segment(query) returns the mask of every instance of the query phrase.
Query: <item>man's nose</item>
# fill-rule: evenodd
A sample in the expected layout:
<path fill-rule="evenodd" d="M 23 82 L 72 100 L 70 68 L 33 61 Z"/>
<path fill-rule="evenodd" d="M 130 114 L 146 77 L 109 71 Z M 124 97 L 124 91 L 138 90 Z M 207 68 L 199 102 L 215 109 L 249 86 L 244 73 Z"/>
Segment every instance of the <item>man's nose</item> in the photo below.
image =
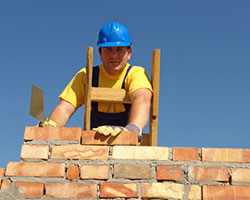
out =
<path fill-rule="evenodd" d="M 116 49 L 112 49 L 111 54 L 111 56 L 118 56 L 118 51 Z"/>

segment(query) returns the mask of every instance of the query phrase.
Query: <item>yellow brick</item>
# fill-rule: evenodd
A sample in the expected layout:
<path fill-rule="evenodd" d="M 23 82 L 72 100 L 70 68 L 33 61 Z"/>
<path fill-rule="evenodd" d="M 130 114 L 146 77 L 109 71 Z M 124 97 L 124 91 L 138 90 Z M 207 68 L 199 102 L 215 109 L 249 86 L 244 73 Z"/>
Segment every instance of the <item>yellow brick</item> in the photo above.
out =
<path fill-rule="evenodd" d="M 51 159 L 57 158 L 66 159 L 87 159 L 92 160 L 96 159 L 103 160 L 108 160 L 109 154 L 109 147 L 105 146 L 92 146 L 74 145 L 64 145 L 60 146 L 53 146 L 52 149 Z"/>
<path fill-rule="evenodd" d="M 23 145 L 22 147 L 21 154 L 21 158 L 24 159 L 30 158 L 33 159 L 48 159 L 49 150 L 49 146 L 45 145 Z"/>
<path fill-rule="evenodd" d="M 103 165 L 97 164 L 99 165 L 95 164 L 97 165 L 83 165 L 81 169 L 81 179 L 103 179 L 107 180 L 109 177 L 109 165 Z"/>
<path fill-rule="evenodd" d="M 152 160 L 168 160 L 169 156 L 169 149 L 166 147 L 154 147 L 136 146 L 114 146 L 113 149 L 113 153 L 112 158 L 115 159 L 133 159 Z"/>
<path fill-rule="evenodd" d="M 0 186 L 2 187 L 0 189 L 2 190 L 11 186 L 11 182 L 8 180 L 3 180 Z"/>
<path fill-rule="evenodd" d="M 236 168 L 232 169 L 232 182 L 250 182 L 250 169 L 244 168 Z"/>
<path fill-rule="evenodd" d="M 0 168 L 0 183 L 1 181 L 1 180 L 5 170 L 4 168 Z"/>
<path fill-rule="evenodd" d="M 201 186 L 197 185 L 192 185 L 189 192 L 188 199 L 189 200 L 201 200 Z"/>
<path fill-rule="evenodd" d="M 142 186 L 142 198 L 155 198 L 166 199 L 170 198 L 177 199 L 182 199 L 184 194 L 184 185 L 180 184 L 170 183 L 143 183 Z"/>

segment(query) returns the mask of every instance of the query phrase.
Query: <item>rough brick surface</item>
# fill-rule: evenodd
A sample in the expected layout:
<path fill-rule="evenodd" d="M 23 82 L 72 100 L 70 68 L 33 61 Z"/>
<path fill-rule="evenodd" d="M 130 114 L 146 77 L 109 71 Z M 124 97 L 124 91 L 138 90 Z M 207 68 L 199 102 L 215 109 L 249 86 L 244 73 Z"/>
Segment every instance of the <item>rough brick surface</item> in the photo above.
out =
<path fill-rule="evenodd" d="M 69 183 L 47 183 L 45 184 L 46 198 L 53 199 L 57 199 L 55 198 L 61 199 L 59 198 L 66 199 L 96 199 L 97 197 L 97 184 L 87 184 Z"/>
<path fill-rule="evenodd" d="M 47 145 L 23 145 L 21 151 L 21 159 L 48 159 L 49 151 L 49 146 Z"/>
<path fill-rule="evenodd" d="M 65 164 L 63 163 L 53 163 L 33 162 L 9 162 L 7 165 L 6 172 L 6 176 L 26 176 L 45 177 L 64 177 L 65 171 Z"/>
<path fill-rule="evenodd" d="M 203 200 L 249 200 L 250 198 L 250 186 L 203 186 Z"/>
<path fill-rule="evenodd" d="M 0 168 L 0 186 L 1 184 L 1 180 L 5 170 L 4 168 Z"/>
<path fill-rule="evenodd" d="M 70 159 L 80 159 L 91 160 L 95 159 L 102 160 L 108 160 L 109 152 L 109 147 L 101 146 L 92 146 L 74 145 L 65 145 L 61 146 L 54 146 L 52 147 L 52 151 L 51 158 Z"/>
<path fill-rule="evenodd" d="M 2 190 L 11 186 L 11 182 L 8 180 L 3 180 L 1 184 L 1 190 Z"/>
<path fill-rule="evenodd" d="M 157 167 L 157 180 L 182 180 L 183 176 L 182 170 L 180 165 L 162 165 Z"/>
<path fill-rule="evenodd" d="M 35 198 L 41 198 L 43 195 L 44 188 L 44 184 L 42 183 L 37 183 L 21 182 L 16 182 L 15 185 L 16 187 L 20 187 L 24 192 L 24 195 L 28 197 Z"/>
<path fill-rule="evenodd" d="M 199 149 L 197 148 L 192 148 L 178 147 L 174 147 L 173 150 L 173 160 L 176 161 L 193 161 L 191 160 L 195 161 L 200 160 L 199 157 Z"/>
<path fill-rule="evenodd" d="M 223 149 L 213 148 L 215 149 L 207 148 L 202 148 L 202 161 L 221 162 L 250 162 L 250 149 Z"/>
<path fill-rule="evenodd" d="M 201 194 L 201 186 L 197 185 L 191 185 L 190 189 L 188 193 L 188 200 L 200 200 L 202 199 Z"/>
<path fill-rule="evenodd" d="M 152 160 L 168 160 L 169 156 L 169 149 L 166 147 L 155 147 L 133 146 L 114 146 L 113 149 L 113 153 L 112 158 L 115 159 L 132 159 L 147 160 L 145 159 Z"/>
<path fill-rule="evenodd" d="M 110 170 L 110 166 L 105 164 L 104 165 L 98 164 L 96 165 L 83 165 L 81 168 L 81 179 L 100 179 L 107 180 L 109 177 Z"/>
<path fill-rule="evenodd" d="M 137 190 L 136 183 L 125 183 L 127 184 L 111 182 L 101 183 L 100 193 L 100 197 L 103 198 L 122 198 L 136 198 L 137 196 Z"/>
<path fill-rule="evenodd" d="M 81 136 L 82 132 L 81 128 L 75 127 L 32 127 L 26 127 L 25 130 L 24 139 L 25 141 L 38 140 L 63 140 L 76 141 L 80 141 Z"/>
<path fill-rule="evenodd" d="M 8 162 L 6 169 L 0 168 L 0 198 L 9 199 L 110 199 L 150 199 L 193 200 L 250 200 L 250 149 L 224 149 L 175 147 L 171 148 L 166 147 L 136 146 L 132 137 L 138 136 L 123 132 L 116 137 L 98 135 L 93 131 L 86 131 L 85 135 L 80 128 L 54 128 L 26 127 L 25 136 L 26 141 L 21 150 L 22 162 Z M 145 138 L 147 143 L 149 137 L 148 133 Z M 30 198 L 23 198 L 23 192 L 28 197 Z"/>
<path fill-rule="evenodd" d="M 67 171 L 67 179 L 72 180 L 78 180 L 79 178 L 80 173 L 78 165 L 72 165 L 74 164 L 70 165 Z"/>
<path fill-rule="evenodd" d="M 226 182 L 229 181 L 229 174 L 228 169 L 227 167 L 217 166 L 208 166 L 210 167 L 204 166 L 195 166 L 194 169 L 194 179 L 197 181 L 222 181 Z"/>
<path fill-rule="evenodd" d="M 137 145 L 138 143 L 138 139 L 137 134 L 136 132 L 132 132 L 124 131 L 114 137 L 115 136 L 105 136 L 102 134 L 97 133 L 99 132 L 93 131 L 83 131 L 82 140 L 82 144 L 85 145 Z"/>
<path fill-rule="evenodd" d="M 142 183 L 142 197 L 145 198 L 153 198 L 158 199 L 156 198 L 165 199 L 170 199 L 168 198 L 177 199 L 182 199 L 182 198 L 184 194 L 184 185 L 180 184 L 170 183 Z"/>
<path fill-rule="evenodd" d="M 151 178 L 151 174 L 150 165 L 146 164 L 115 164 L 114 167 L 114 178 L 119 179 L 125 178 L 126 179 L 149 179 Z"/>
<path fill-rule="evenodd" d="M 239 168 L 236 168 L 232 169 L 232 182 L 248 182 L 249 184 L 250 180 L 250 169 Z"/>

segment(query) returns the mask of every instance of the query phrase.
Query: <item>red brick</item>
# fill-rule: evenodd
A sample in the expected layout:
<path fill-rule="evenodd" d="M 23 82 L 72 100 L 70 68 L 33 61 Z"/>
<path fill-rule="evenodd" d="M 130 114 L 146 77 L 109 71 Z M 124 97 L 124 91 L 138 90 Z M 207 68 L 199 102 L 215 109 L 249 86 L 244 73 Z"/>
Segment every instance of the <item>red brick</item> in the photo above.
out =
<path fill-rule="evenodd" d="M 197 181 L 222 181 L 226 182 L 229 181 L 229 176 L 228 169 L 227 167 L 215 166 L 195 166 L 194 169 L 194 179 Z"/>
<path fill-rule="evenodd" d="M 239 168 L 236 168 L 232 169 L 232 182 L 250 182 L 250 169 Z"/>
<path fill-rule="evenodd" d="M 83 131 L 82 140 L 82 144 L 85 145 L 134 145 L 134 146 L 138 144 L 138 137 L 136 132 L 124 131 L 123 131 L 118 135 L 114 137 L 115 136 L 105 136 L 102 134 L 97 133 L 99 132 L 93 131 Z"/>
<path fill-rule="evenodd" d="M 87 184 L 69 183 L 47 183 L 45 184 L 46 198 L 53 199 L 96 199 L 97 197 L 97 184 Z"/>
<path fill-rule="evenodd" d="M 219 149 L 215 148 L 213 149 L 207 148 L 203 148 L 202 151 L 202 161 L 221 162 L 250 162 L 250 149 Z"/>
<path fill-rule="evenodd" d="M 0 168 L 0 183 L 1 181 L 1 180 L 4 174 L 5 169 L 4 168 Z"/>
<path fill-rule="evenodd" d="M 121 179 L 119 178 L 130 179 L 149 179 L 151 178 L 151 174 L 150 165 L 146 164 L 115 164 L 114 167 L 114 178 Z"/>
<path fill-rule="evenodd" d="M 1 184 L 1 190 L 2 190 L 11 186 L 11 182 L 8 180 L 3 180 Z"/>
<path fill-rule="evenodd" d="M 110 170 L 110 166 L 105 164 L 104 165 L 98 164 L 99 165 L 95 164 L 97 165 L 83 165 L 81 169 L 81 179 L 100 179 L 107 180 L 109 177 Z"/>
<path fill-rule="evenodd" d="M 52 147 L 52 151 L 51 158 L 70 159 L 79 159 L 92 160 L 96 159 L 101 160 L 108 160 L 109 154 L 109 147 L 99 146 L 92 146 L 74 145 L 64 145 L 60 146 L 54 146 Z"/>
<path fill-rule="evenodd" d="M 48 159 L 49 150 L 49 146 L 45 145 L 24 145 L 22 146 L 21 155 L 21 159 Z"/>
<path fill-rule="evenodd" d="M 249 200 L 250 198 L 250 186 L 203 186 L 203 200 Z"/>
<path fill-rule="evenodd" d="M 70 165 L 67 171 L 67 179 L 72 180 L 78 180 L 79 178 L 80 173 L 79 168 L 77 165 L 72 165 L 74 164 Z"/>
<path fill-rule="evenodd" d="M 200 160 L 199 155 L 199 148 L 192 148 L 178 147 L 174 147 L 173 150 L 173 160 L 176 161 L 195 161 Z"/>
<path fill-rule="evenodd" d="M 65 164 L 63 163 L 51 163 L 31 162 L 9 162 L 7 165 L 6 172 L 6 176 L 26 176 L 45 177 L 64 177 L 65 173 Z"/>
<path fill-rule="evenodd" d="M 24 194 L 26 197 L 37 198 L 41 198 L 43 195 L 44 188 L 44 184 L 43 183 L 39 183 L 23 182 L 16 182 L 15 185 L 17 187 L 19 187 L 23 189 L 24 193 Z"/>
<path fill-rule="evenodd" d="M 38 140 L 61 140 L 80 141 L 82 131 L 80 127 L 26 127 L 25 130 L 24 139 L 25 141 Z"/>
<path fill-rule="evenodd" d="M 156 176 L 157 174 L 157 180 L 182 180 L 183 176 L 183 175 L 182 171 L 181 166 L 177 165 L 160 165 L 162 166 L 157 166 L 157 170 L 155 171 L 157 171 Z"/>
<path fill-rule="evenodd" d="M 100 193 L 100 197 L 103 198 L 136 198 L 137 196 L 137 188 L 136 183 L 125 183 L 107 182 L 103 182 L 105 183 L 101 183 Z"/>

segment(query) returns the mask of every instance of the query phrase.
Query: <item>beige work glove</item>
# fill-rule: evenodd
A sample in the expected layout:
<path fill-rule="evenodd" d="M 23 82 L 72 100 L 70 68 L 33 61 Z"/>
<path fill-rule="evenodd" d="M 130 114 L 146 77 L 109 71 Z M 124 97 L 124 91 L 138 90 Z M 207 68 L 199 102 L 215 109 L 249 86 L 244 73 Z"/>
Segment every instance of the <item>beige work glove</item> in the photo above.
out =
<path fill-rule="evenodd" d="M 142 129 L 136 124 L 132 123 L 125 126 L 125 128 L 126 130 L 131 131 L 135 131 L 137 133 L 138 137 L 138 141 L 140 144 L 143 140 L 142 133 Z"/>
<path fill-rule="evenodd" d="M 97 131 L 97 132 L 106 136 L 110 135 L 115 136 L 117 136 L 121 131 L 125 131 L 127 130 L 123 127 L 119 126 L 115 126 L 103 125 L 104 126 L 100 126 L 96 128 L 94 128 L 91 130 Z"/>
<path fill-rule="evenodd" d="M 110 135 L 115 136 L 116 136 L 122 131 L 135 131 L 137 133 L 138 137 L 138 142 L 141 143 L 143 139 L 142 134 L 142 129 L 136 124 L 132 123 L 125 126 L 126 127 L 118 126 L 110 126 L 108 125 L 100 126 L 96 128 L 92 129 L 93 130 L 97 131 L 97 132 L 106 136 Z"/>
<path fill-rule="evenodd" d="M 40 127 L 57 127 L 57 124 L 52 120 L 48 118 L 44 118 L 44 119 L 43 123 L 42 121 L 39 122 L 37 126 Z"/>

